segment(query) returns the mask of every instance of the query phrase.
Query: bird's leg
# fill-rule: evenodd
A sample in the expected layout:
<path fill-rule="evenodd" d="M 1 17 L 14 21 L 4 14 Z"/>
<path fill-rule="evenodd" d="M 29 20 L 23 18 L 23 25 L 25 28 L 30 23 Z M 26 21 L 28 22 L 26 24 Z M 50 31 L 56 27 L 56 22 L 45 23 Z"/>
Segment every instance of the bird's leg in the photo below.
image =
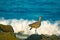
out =
<path fill-rule="evenodd" d="M 35 34 L 37 34 L 37 29 L 35 29 Z"/>
<path fill-rule="evenodd" d="M 36 28 L 35 30 L 35 35 L 36 33 Z"/>

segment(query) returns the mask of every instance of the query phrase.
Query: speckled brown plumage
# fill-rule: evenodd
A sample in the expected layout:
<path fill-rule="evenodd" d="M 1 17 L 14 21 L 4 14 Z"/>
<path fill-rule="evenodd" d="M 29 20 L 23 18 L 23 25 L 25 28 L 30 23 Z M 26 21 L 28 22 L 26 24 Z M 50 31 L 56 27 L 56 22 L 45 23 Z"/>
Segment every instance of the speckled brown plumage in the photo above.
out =
<path fill-rule="evenodd" d="M 30 31 L 32 28 L 38 29 L 36 28 L 40 27 L 41 23 L 41 18 L 43 17 L 39 17 L 39 20 L 37 22 L 30 24 L 29 23 L 29 27 L 31 27 Z"/>

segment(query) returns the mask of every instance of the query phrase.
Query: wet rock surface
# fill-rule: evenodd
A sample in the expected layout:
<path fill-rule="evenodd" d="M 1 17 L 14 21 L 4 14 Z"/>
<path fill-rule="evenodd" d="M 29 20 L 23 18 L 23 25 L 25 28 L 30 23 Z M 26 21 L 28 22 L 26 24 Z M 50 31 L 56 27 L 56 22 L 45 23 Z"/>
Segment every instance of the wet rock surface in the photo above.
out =
<path fill-rule="evenodd" d="M 42 36 L 37 34 L 32 34 L 34 35 L 30 35 L 27 39 L 24 40 L 41 40 L 42 38 Z"/>
<path fill-rule="evenodd" d="M 11 27 L 13 26 L 8 25 L 4 25 L 0 24 L 0 40 L 16 40 L 16 39 L 13 28 Z"/>

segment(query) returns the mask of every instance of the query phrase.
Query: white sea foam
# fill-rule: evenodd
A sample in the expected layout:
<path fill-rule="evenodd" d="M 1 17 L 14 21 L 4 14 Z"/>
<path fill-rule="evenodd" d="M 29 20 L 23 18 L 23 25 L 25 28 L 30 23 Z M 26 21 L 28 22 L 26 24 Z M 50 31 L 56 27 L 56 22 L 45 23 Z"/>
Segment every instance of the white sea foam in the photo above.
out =
<path fill-rule="evenodd" d="M 0 24 L 8 25 L 12 25 L 13 28 L 15 33 L 22 31 L 24 31 L 24 34 L 34 34 L 35 33 L 35 29 L 34 28 L 31 30 L 29 30 L 30 28 L 28 25 L 36 21 L 32 20 L 30 20 L 18 19 L 20 20 L 16 19 L 8 19 L 8 20 L 3 18 L 1 19 L 0 20 Z M 60 25 L 60 21 L 56 21 L 53 25 L 50 21 L 43 21 L 42 20 L 41 25 L 37 30 L 38 34 L 45 34 L 52 35 L 53 34 L 60 35 L 60 26 L 58 26 L 58 23 Z"/>

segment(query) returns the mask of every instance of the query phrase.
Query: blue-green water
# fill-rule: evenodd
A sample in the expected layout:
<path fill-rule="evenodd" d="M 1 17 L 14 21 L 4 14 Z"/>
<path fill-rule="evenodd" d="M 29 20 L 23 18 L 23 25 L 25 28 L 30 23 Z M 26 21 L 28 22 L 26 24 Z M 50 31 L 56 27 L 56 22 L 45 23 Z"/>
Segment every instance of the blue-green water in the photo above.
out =
<path fill-rule="evenodd" d="M 60 20 L 60 0 L 0 0 L 0 18 L 3 17 L 6 19 L 20 19 L 21 18 L 30 20 L 34 19 L 35 21 L 39 16 L 43 16 L 43 20 L 51 20 L 55 21 L 56 20 Z"/>

